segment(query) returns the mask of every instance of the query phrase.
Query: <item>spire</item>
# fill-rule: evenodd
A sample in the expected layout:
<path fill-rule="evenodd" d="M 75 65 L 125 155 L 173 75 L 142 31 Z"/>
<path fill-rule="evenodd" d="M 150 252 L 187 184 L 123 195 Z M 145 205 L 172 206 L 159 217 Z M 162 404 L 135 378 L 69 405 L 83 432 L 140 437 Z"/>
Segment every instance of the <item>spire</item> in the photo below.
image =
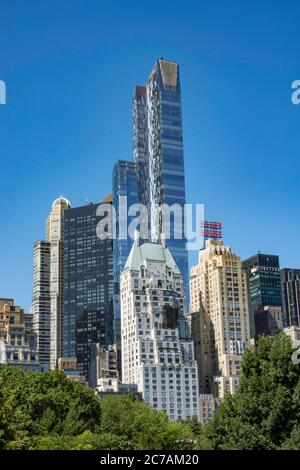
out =
<path fill-rule="evenodd" d="M 140 238 L 140 232 L 136 229 L 135 228 L 134 235 L 134 242 L 135 246 L 139 246 Z"/>

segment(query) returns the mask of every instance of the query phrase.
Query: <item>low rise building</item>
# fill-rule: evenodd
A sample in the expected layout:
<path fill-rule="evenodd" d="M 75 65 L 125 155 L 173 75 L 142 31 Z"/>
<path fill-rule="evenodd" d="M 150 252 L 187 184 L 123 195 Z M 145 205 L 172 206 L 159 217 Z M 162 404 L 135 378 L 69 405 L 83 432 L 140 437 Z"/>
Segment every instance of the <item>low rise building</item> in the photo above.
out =
<path fill-rule="evenodd" d="M 87 386 L 87 383 L 84 375 L 77 368 L 77 359 L 74 357 L 60 357 L 57 361 L 57 369 L 64 372 L 68 379 L 78 383 L 82 385 Z"/>
<path fill-rule="evenodd" d="M 292 342 L 300 341 L 300 326 L 289 326 L 291 327 L 287 327 L 283 330 L 286 335 L 291 338 Z"/>
<path fill-rule="evenodd" d="M 8 365 L 22 368 L 22 369 L 30 371 L 40 371 L 37 350 L 37 346 L 36 335 L 33 329 L 33 322 L 31 314 L 25 314 L 22 308 L 14 305 L 13 299 L 0 299 L 0 365 Z"/>
<path fill-rule="evenodd" d="M 257 339 L 260 336 L 274 336 L 278 334 L 282 331 L 283 327 L 282 315 L 281 306 L 263 306 L 257 310 L 254 314 L 255 324 L 255 335 Z"/>

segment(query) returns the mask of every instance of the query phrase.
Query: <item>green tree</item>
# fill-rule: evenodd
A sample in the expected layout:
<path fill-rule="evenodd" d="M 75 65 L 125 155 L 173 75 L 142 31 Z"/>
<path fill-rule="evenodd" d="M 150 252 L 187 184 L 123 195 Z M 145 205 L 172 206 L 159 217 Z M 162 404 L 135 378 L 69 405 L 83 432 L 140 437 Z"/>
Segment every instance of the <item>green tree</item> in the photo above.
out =
<path fill-rule="evenodd" d="M 233 396 L 227 396 L 224 402 L 212 419 L 205 427 L 199 444 L 214 449 L 271 449 L 280 447 L 290 436 L 295 426 L 299 428 L 300 420 L 300 402 L 299 398 L 300 376 L 300 367 L 293 364 L 291 358 L 293 351 L 290 339 L 283 333 L 275 337 L 262 337 L 256 346 L 248 349 L 243 357 L 240 383 L 237 394 Z"/>
<path fill-rule="evenodd" d="M 108 397 L 102 401 L 102 418 L 100 432 L 109 432 L 122 437 L 123 441 L 128 443 L 130 449 L 165 450 L 180 449 L 186 447 L 186 441 L 194 437 L 191 429 L 186 423 L 176 422 L 170 422 L 166 414 L 162 412 L 158 412 L 143 402 L 137 401 L 130 396 L 124 397 L 125 396 L 113 397 Z"/>
<path fill-rule="evenodd" d="M 89 390 L 71 381 L 61 372 L 53 372 L 42 374 L 31 372 L 25 372 L 18 368 L 0 367 L 0 395 L 1 405 L 0 444 L 3 448 L 10 442 L 9 446 L 23 447 L 29 444 L 27 437 L 36 436 L 45 436 L 49 434 L 71 435 L 75 436 L 87 430 L 93 431 L 99 425 L 101 418 L 101 407 L 99 399 Z"/>
<path fill-rule="evenodd" d="M 101 449 L 106 450 L 161 450 L 202 449 L 300 449 L 300 366 L 294 365 L 291 359 L 293 351 L 290 340 L 283 334 L 275 338 L 267 337 L 261 338 L 256 346 L 247 350 L 243 359 L 240 383 L 236 396 L 227 395 L 223 403 L 208 424 L 202 425 L 195 420 L 183 422 L 171 422 L 165 413 L 157 411 L 145 403 L 137 400 L 132 395 L 122 396 L 110 396 L 100 401 L 91 391 L 69 380 L 62 372 L 32 373 L 9 367 L 0 367 L 0 449 L 79 450 Z"/>

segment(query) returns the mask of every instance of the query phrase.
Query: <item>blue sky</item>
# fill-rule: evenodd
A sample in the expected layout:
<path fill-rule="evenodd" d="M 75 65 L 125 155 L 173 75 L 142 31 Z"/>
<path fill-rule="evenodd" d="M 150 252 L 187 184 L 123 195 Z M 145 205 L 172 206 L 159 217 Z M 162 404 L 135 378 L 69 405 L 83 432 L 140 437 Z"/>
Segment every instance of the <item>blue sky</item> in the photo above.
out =
<path fill-rule="evenodd" d="M 300 167 L 299 163 L 300 107 L 291 104 L 291 82 L 300 78 L 300 2 L 266 1 L 166 1 L 50 0 L 3 0 L 0 7 L 0 79 L 5 80 L 7 88 L 7 105 L 0 105 L 0 205 L 1 209 L 0 252 L 0 296 L 14 297 L 17 303 L 28 309 L 32 293 L 33 242 L 45 238 L 45 219 L 55 198 L 61 194 L 69 198 L 74 206 L 90 201 L 97 202 L 111 191 L 111 175 L 114 162 L 117 158 L 131 159 L 131 98 L 134 85 L 145 83 L 157 56 L 179 61 L 181 69 L 187 197 L 189 202 L 205 204 L 206 219 L 223 221 L 225 241 L 244 259 L 259 250 L 280 255 L 281 266 L 300 267 L 299 231 L 300 227 L 299 206 Z"/>

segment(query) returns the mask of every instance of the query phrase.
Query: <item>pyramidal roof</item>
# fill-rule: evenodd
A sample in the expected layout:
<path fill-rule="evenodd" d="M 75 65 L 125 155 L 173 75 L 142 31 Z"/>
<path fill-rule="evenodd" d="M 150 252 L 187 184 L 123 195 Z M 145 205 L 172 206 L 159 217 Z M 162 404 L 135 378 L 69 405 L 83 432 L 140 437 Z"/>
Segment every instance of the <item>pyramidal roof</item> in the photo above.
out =
<path fill-rule="evenodd" d="M 139 246 L 138 240 L 135 240 L 125 265 L 124 270 L 128 269 L 133 270 L 139 270 L 142 265 L 144 265 L 146 260 L 153 261 L 166 262 L 166 265 L 172 269 L 176 274 L 180 274 L 180 272 L 173 257 L 170 252 L 168 248 L 164 247 L 161 243 L 153 242 L 145 242 Z"/>

